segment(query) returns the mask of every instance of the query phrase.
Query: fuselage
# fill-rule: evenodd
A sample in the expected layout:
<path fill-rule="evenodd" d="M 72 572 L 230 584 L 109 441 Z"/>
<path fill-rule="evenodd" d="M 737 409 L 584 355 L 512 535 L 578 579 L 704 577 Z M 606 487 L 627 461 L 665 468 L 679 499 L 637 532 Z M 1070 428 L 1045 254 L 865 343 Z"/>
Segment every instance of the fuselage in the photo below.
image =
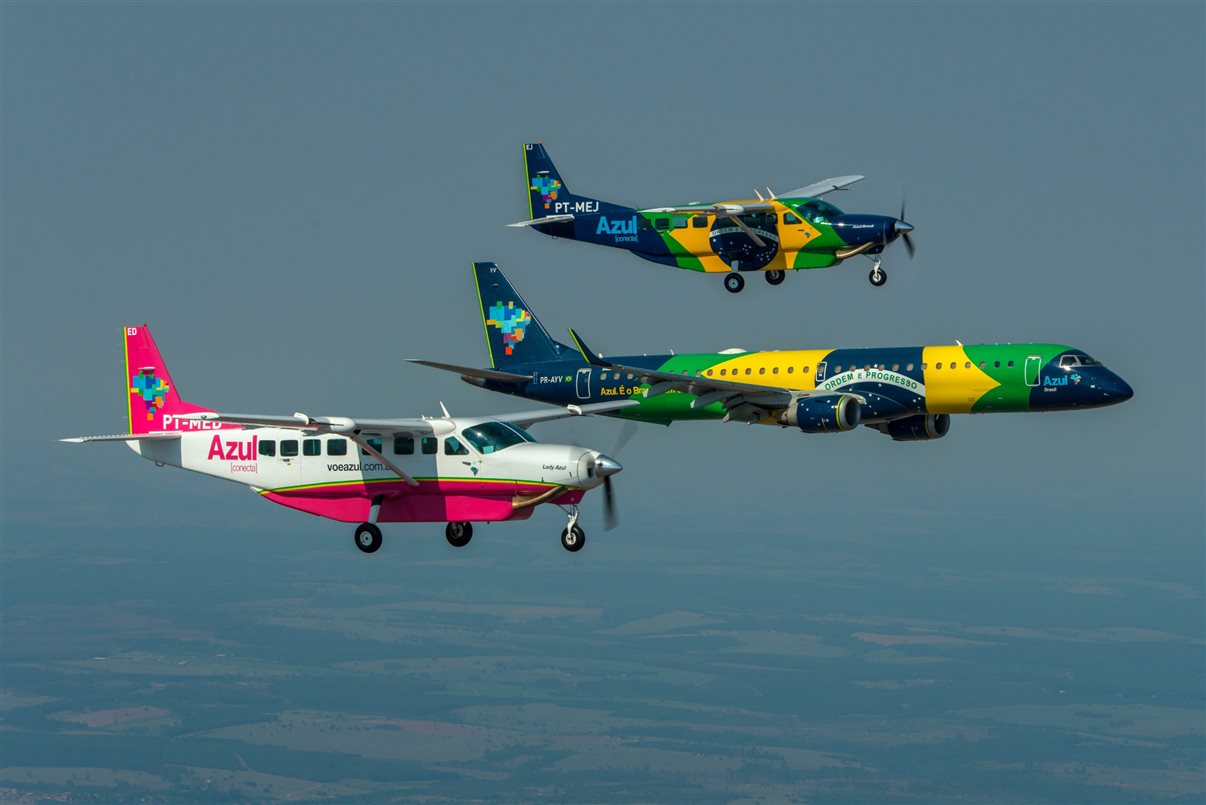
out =
<path fill-rule="evenodd" d="M 676 374 L 795 390 L 855 393 L 862 398 L 862 423 L 872 425 L 921 414 L 985 413 L 1063 410 L 1111 405 L 1128 399 L 1134 394 L 1125 381 L 1080 350 L 1055 343 L 1006 344 L 747 352 L 734 350 L 718 353 L 608 357 L 608 362 Z M 640 404 L 612 415 L 665 424 L 680 420 L 721 419 L 727 414 L 722 403 L 695 406 L 695 395 L 674 390 L 651 396 L 633 375 L 591 365 L 578 360 L 507 366 L 507 372 L 532 375 L 532 381 L 521 384 L 466 378 L 470 382 L 492 390 L 561 405 L 631 398 Z M 780 423 L 773 414 L 761 420 L 768 424 Z"/>
<path fill-rule="evenodd" d="M 771 200 L 772 210 L 752 212 L 738 216 L 745 229 L 728 216 L 704 211 L 697 213 L 651 213 L 592 200 L 556 201 L 554 212 L 574 214 L 574 220 L 539 225 L 534 228 L 549 235 L 626 249 L 652 262 L 708 273 L 730 272 L 735 265 L 740 270 L 791 270 L 829 267 L 854 254 L 876 254 L 897 237 L 897 219 L 880 215 L 846 214 L 824 200 L 812 198 Z M 732 205 L 767 204 L 764 200 L 723 202 Z M 751 238 L 750 231 L 759 237 L 761 245 Z"/>
<path fill-rule="evenodd" d="M 379 506 L 378 522 L 496 521 L 527 518 L 533 509 L 524 502 L 548 493 L 547 502 L 569 505 L 579 502 L 585 491 L 601 482 L 593 475 L 592 450 L 566 445 L 536 443 L 520 428 L 504 425 L 520 437 L 498 438 L 478 426 L 495 421 L 461 418 L 432 421 L 435 435 L 369 440 L 375 449 L 419 483 L 413 487 L 376 458 L 342 435 L 301 433 L 294 429 L 233 426 L 198 420 L 169 419 L 165 426 L 180 431 L 180 439 L 150 439 L 128 442 L 133 450 L 149 460 L 248 485 L 267 499 L 286 506 L 344 522 L 365 522 L 375 501 Z"/>

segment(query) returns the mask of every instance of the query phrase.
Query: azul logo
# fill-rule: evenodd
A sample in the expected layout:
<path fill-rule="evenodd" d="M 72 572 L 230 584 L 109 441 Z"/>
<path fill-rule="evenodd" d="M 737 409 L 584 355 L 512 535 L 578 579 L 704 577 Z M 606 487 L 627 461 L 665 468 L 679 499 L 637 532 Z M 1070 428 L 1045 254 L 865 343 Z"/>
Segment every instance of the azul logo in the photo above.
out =
<path fill-rule="evenodd" d="M 212 439 L 206 460 L 247 461 L 256 460 L 258 443 L 258 436 L 253 436 L 250 441 L 234 441 L 224 440 L 216 434 Z"/>
<path fill-rule="evenodd" d="M 1068 386 L 1071 381 L 1071 385 L 1078 385 L 1081 380 L 1081 376 L 1076 372 L 1063 376 L 1044 376 L 1043 381 L 1044 387 Z"/>
<path fill-rule="evenodd" d="M 154 367 L 144 367 L 139 370 L 139 374 L 132 376 L 130 394 L 139 394 L 145 407 L 147 421 L 152 421 L 156 411 L 164 406 L 165 396 L 170 387 L 165 381 L 156 376 Z"/>
<path fill-rule="evenodd" d="M 548 210 L 552 202 L 556 201 L 560 189 L 563 185 L 558 179 L 552 178 L 546 175 L 539 175 L 531 178 L 530 190 L 539 192 L 545 209 Z"/>
<path fill-rule="evenodd" d="M 512 355 L 514 346 L 524 339 L 526 327 L 532 320 L 531 313 L 521 308 L 515 309 L 515 302 L 508 302 L 505 307 L 499 302 L 490 307 L 486 321 L 486 325 L 498 328 L 501 332 L 506 355 Z"/>
<path fill-rule="evenodd" d="M 596 231 L 596 235 L 610 234 L 616 236 L 615 240 L 619 242 L 624 241 L 637 241 L 637 218 L 634 216 L 626 220 L 610 220 L 605 216 L 600 216 Z"/>

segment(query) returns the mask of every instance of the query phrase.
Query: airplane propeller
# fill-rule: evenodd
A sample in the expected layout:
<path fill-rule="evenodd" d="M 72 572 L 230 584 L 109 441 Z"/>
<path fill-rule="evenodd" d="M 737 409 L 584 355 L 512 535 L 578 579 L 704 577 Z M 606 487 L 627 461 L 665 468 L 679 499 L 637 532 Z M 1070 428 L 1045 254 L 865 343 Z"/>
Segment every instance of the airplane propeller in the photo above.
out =
<path fill-rule="evenodd" d="M 909 234 L 913 229 L 912 225 L 906 223 L 905 218 L 906 200 L 904 195 L 902 194 L 900 213 L 897 224 L 895 226 L 905 244 L 906 249 L 910 258 L 913 258 L 915 253 L 915 246 Z"/>
<path fill-rule="evenodd" d="M 614 492 L 611 476 L 606 476 L 604 480 L 604 529 L 608 531 L 613 530 L 618 524 L 618 516 L 616 510 Z"/>

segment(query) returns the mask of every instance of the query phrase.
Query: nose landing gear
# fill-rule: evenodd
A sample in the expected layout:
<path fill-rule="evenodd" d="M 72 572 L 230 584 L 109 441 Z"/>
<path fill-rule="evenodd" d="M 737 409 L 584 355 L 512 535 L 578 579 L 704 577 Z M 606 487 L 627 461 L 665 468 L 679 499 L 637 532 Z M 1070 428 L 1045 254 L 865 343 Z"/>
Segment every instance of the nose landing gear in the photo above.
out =
<path fill-rule="evenodd" d="M 734 271 L 726 274 L 724 281 L 724 288 L 731 293 L 739 293 L 744 287 L 745 282 L 743 277 Z"/>
<path fill-rule="evenodd" d="M 569 511 L 569 520 L 567 526 L 561 533 L 561 542 L 563 546 L 567 551 L 574 552 L 581 550 L 585 543 L 586 539 L 585 531 L 577 524 L 579 516 L 579 510 L 577 505 L 572 505 Z"/>
<path fill-rule="evenodd" d="M 880 259 L 877 257 L 873 259 L 873 267 L 868 276 L 871 284 L 876 287 L 881 287 L 887 282 L 887 274 L 882 268 Z"/>

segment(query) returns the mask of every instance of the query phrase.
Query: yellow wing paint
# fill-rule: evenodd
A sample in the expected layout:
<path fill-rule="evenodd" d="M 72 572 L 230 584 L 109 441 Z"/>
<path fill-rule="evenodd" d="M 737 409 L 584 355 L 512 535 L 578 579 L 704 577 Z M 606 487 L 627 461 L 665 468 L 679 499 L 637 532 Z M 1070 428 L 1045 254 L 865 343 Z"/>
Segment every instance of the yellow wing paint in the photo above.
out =
<path fill-rule="evenodd" d="M 926 408 L 931 413 L 970 413 L 975 401 L 997 386 L 997 382 L 979 368 L 967 355 L 961 346 L 928 346 L 923 348 L 924 382 L 926 389 Z"/>

